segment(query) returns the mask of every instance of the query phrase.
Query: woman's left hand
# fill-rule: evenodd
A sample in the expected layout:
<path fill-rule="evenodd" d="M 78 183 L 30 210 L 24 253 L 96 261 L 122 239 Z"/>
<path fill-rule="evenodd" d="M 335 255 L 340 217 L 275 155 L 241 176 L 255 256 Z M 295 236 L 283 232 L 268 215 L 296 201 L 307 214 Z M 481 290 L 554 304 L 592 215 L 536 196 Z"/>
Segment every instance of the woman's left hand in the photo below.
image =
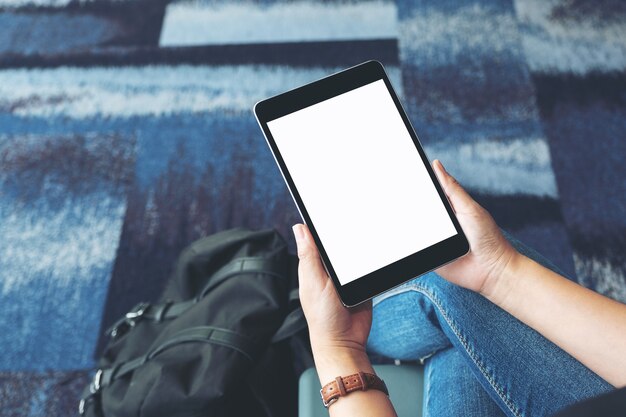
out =
<path fill-rule="evenodd" d="M 298 272 L 299 278 L 299 291 L 302 307 L 308 323 L 312 347 L 314 352 L 322 350 L 326 352 L 352 351 L 365 353 L 365 348 L 372 321 L 372 307 L 369 301 L 353 308 L 347 308 L 342 304 L 330 278 L 324 268 L 313 239 L 308 227 L 302 224 L 297 224 L 293 228 L 298 250 L 299 264 Z"/>
<path fill-rule="evenodd" d="M 353 375 L 358 372 L 375 373 L 367 355 L 365 349 L 372 322 L 372 305 L 370 301 L 353 308 L 347 308 L 342 304 L 331 280 L 324 268 L 310 231 L 305 225 L 298 224 L 293 227 L 298 248 L 299 266 L 299 290 L 302 307 L 309 326 L 309 332 L 317 373 L 321 384 L 324 385 L 339 376 Z M 371 415 L 397 417 L 389 398 L 383 392 L 376 390 L 354 391 L 329 408 L 330 416 Z"/>

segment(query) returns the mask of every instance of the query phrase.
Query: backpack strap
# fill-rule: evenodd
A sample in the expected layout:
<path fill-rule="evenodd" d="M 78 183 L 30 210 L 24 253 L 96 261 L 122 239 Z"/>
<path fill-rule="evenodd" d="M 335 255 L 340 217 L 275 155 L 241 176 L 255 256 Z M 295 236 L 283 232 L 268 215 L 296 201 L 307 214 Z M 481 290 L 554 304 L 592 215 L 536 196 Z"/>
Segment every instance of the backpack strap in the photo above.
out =
<path fill-rule="evenodd" d="M 276 262 L 274 258 L 260 257 L 241 257 L 233 260 L 222 267 L 212 276 L 200 294 L 197 299 L 203 298 L 205 295 L 227 279 L 235 275 L 255 273 L 266 275 L 272 275 L 281 278 L 284 274 L 279 273 L 281 266 Z"/>
<path fill-rule="evenodd" d="M 122 363 L 110 368 L 98 369 L 91 383 L 83 394 L 79 404 L 79 414 L 84 414 L 86 406 L 93 402 L 95 396 L 103 388 L 109 385 L 116 380 L 134 371 L 169 348 L 186 343 L 198 342 L 226 346 L 240 353 L 252 362 L 258 350 L 257 344 L 250 338 L 230 330 L 213 326 L 198 326 L 183 330 L 174 334 L 171 338 L 165 341 L 146 354 L 129 361 Z"/>
<path fill-rule="evenodd" d="M 289 293 L 288 298 L 288 302 L 291 306 L 291 303 L 298 302 L 298 304 L 300 299 L 299 294 L 299 288 L 293 288 Z"/>
<path fill-rule="evenodd" d="M 275 333 L 271 340 L 272 343 L 276 343 L 282 341 L 291 337 L 300 331 L 307 327 L 307 325 L 302 308 L 299 307 L 295 310 L 294 310 L 288 314 L 280 328 Z"/>
<path fill-rule="evenodd" d="M 252 339 L 228 329 L 221 328 L 213 326 L 196 326 L 176 333 L 169 339 L 159 345 L 144 355 L 111 368 L 100 370 L 99 387 L 103 387 L 108 385 L 113 381 L 135 370 L 169 348 L 185 343 L 199 342 L 220 345 L 228 347 L 239 352 L 251 361 L 256 354 L 256 345 Z"/>
<path fill-rule="evenodd" d="M 280 277 L 284 276 L 278 272 L 279 266 L 274 259 L 265 257 L 240 257 L 231 261 L 219 269 L 216 273 L 212 275 L 208 282 L 198 296 L 193 299 L 176 303 L 172 302 L 158 303 L 160 304 L 139 303 L 123 317 L 112 325 L 106 332 L 114 338 L 131 328 L 140 320 L 149 320 L 158 322 L 173 319 L 179 316 L 190 308 L 212 290 L 222 283 L 227 279 L 237 275 L 253 273 Z"/>
<path fill-rule="evenodd" d="M 172 319 L 177 317 L 197 303 L 198 299 L 194 299 L 176 303 L 172 302 L 168 302 L 156 304 L 152 304 L 143 302 L 139 303 L 135 306 L 119 320 L 106 330 L 107 334 L 114 338 L 121 335 L 134 326 L 141 320 L 149 320 L 158 322 Z"/>
<path fill-rule="evenodd" d="M 276 343 L 289 338 L 307 327 L 306 320 L 302 308 L 299 306 L 288 314 L 280 327 L 275 333 L 271 340 L 272 343 Z M 289 296 L 289 304 L 299 301 L 299 289 L 295 288 L 290 291 Z"/>
<path fill-rule="evenodd" d="M 257 344 L 249 337 L 230 330 L 213 326 L 198 326 L 189 328 L 176 333 L 169 339 L 150 351 L 146 356 L 146 361 L 150 360 L 164 351 L 172 347 L 183 343 L 200 342 L 215 344 L 228 347 L 239 352 L 252 361 L 257 352 Z"/>
<path fill-rule="evenodd" d="M 144 303 L 139 303 L 135 306 L 124 316 L 113 324 L 111 327 L 106 330 L 107 334 L 114 338 L 124 333 L 130 328 L 134 327 L 139 320 L 149 320 L 158 322 L 172 319 L 177 317 L 197 303 L 197 299 L 190 300 L 176 303 L 172 302 L 168 302 L 156 304 Z"/>

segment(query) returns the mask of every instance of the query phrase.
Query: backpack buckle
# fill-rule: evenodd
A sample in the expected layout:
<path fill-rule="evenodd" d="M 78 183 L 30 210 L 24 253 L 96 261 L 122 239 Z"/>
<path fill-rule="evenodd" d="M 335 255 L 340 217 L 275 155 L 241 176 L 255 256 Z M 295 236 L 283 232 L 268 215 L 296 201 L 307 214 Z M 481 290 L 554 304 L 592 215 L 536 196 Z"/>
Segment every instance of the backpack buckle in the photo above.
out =
<path fill-rule="evenodd" d="M 100 389 L 101 385 L 102 373 L 103 373 L 102 369 L 98 369 L 89 387 L 91 394 L 96 394 Z"/>
<path fill-rule="evenodd" d="M 102 369 L 98 369 L 92 381 L 89 386 L 89 394 L 85 397 L 81 398 L 78 407 L 79 415 L 84 415 L 87 404 L 92 401 L 94 396 L 99 392 L 101 386 L 103 371 Z"/>
<path fill-rule="evenodd" d="M 125 314 L 125 319 L 126 321 L 132 328 L 136 323 L 143 315 L 149 306 L 150 304 L 145 302 L 141 302 L 136 305 L 132 310 Z"/>
<path fill-rule="evenodd" d="M 136 305 L 122 318 L 115 323 L 107 331 L 110 335 L 113 338 L 117 337 L 130 328 L 134 327 L 144 314 L 150 305 L 150 304 L 145 302 L 141 302 Z"/>
<path fill-rule="evenodd" d="M 78 412 L 79 410 L 79 415 L 83 415 L 85 412 L 85 408 L 86 402 L 87 402 L 85 398 L 82 398 L 79 403 Z"/>

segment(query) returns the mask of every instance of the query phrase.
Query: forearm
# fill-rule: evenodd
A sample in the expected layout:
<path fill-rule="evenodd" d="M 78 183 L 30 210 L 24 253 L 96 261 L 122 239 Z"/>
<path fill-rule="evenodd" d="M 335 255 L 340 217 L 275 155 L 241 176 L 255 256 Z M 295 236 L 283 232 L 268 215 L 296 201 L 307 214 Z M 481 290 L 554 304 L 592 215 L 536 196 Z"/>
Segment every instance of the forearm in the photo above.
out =
<path fill-rule="evenodd" d="M 313 351 L 316 368 L 321 384 L 324 385 L 339 376 L 346 376 L 361 371 L 367 373 L 375 373 L 364 350 L 345 348 L 318 348 L 314 346 Z M 329 407 L 330 417 L 351 416 L 397 416 L 388 397 L 383 392 L 376 390 L 368 390 L 366 391 L 355 391 L 346 396 L 340 398 Z"/>
<path fill-rule="evenodd" d="M 614 386 L 626 386 L 626 306 L 574 283 L 524 256 L 520 255 L 513 259 L 501 275 L 493 280 L 493 284 L 484 289 L 483 295 L 508 312 L 546 337 Z"/>

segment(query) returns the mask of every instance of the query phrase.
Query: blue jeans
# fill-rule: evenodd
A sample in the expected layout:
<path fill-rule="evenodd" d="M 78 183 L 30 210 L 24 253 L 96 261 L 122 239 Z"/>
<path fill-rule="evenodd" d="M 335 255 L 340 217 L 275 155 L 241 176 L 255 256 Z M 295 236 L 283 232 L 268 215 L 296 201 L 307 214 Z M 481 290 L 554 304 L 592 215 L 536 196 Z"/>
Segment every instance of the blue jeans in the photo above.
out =
<path fill-rule="evenodd" d="M 613 390 L 612 386 L 540 334 L 480 295 L 450 283 L 432 272 L 408 282 L 374 299 L 373 326 L 367 345 L 370 352 L 401 360 L 419 360 L 425 364 L 424 416 L 511 416 L 548 416 L 571 404 Z M 540 255 L 507 235 L 507 239 L 521 252 L 547 267 L 561 273 L 556 267 Z"/>

